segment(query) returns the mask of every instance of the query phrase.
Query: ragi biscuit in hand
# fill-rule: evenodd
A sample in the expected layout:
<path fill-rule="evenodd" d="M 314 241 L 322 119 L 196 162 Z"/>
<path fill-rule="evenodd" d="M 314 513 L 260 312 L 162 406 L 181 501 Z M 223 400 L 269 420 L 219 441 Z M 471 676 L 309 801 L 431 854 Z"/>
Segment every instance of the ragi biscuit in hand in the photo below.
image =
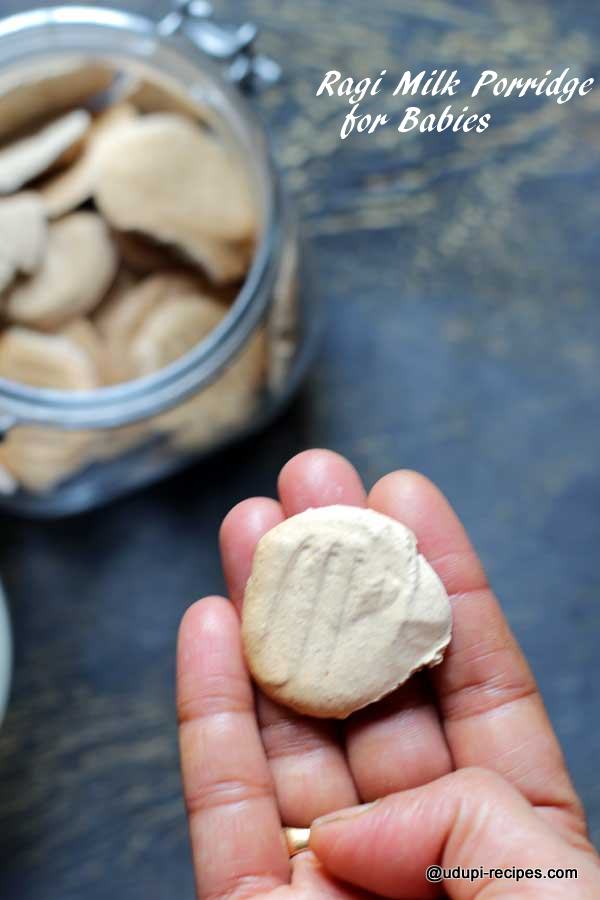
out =
<path fill-rule="evenodd" d="M 332 506 L 309 510 L 288 519 L 264 535 L 258 545 L 244 599 L 242 633 L 247 662 L 256 681 L 267 695 L 299 712 L 317 717 L 342 718 L 390 693 L 421 668 L 440 663 L 451 636 L 451 611 L 447 594 L 437 575 L 418 550 L 414 534 L 405 525 L 373 511 L 344 506 Z"/>

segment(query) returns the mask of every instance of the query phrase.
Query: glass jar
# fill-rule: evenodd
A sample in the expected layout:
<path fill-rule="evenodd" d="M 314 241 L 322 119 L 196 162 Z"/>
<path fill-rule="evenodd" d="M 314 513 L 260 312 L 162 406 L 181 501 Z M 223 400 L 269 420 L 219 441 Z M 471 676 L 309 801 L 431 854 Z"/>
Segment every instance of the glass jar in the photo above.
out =
<path fill-rule="evenodd" d="M 0 470 L 0 509 L 29 515 L 52 516 L 88 509 L 165 476 L 208 453 L 263 426 L 290 398 L 306 369 L 316 333 L 316 311 L 299 291 L 299 255 L 296 228 L 271 157 L 268 138 L 240 87 L 276 76 L 276 65 L 252 52 L 254 29 L 247 24 L 239 29 L 222 29 L 207 17 L 206 3 L 181 4 L 160 23 L 121 11 L 87 7 L 57 7 L 18 14 L 0 22 L 0 78 L 18 78 L 20 70 L 50 66 L 53 60 L 106 64 L 127 77 L 159 79 L 175 102 L 192 107 L 243 162 L 253 192 L 260 224 L 255 251 L 247 276 L 223 320 L 200 344 L 164 369 L 139 379 L 80 393 L 52 390 L 0 379 L 0 427 L 6 447 L 26 459 L 29 478 L 14 480 L 9 469 Z M 245 378 L 242 357 L 260 339 L 264 352 L 262 381 L 229 411 L 226 394 L 214 392 L 220 380 Z"/>

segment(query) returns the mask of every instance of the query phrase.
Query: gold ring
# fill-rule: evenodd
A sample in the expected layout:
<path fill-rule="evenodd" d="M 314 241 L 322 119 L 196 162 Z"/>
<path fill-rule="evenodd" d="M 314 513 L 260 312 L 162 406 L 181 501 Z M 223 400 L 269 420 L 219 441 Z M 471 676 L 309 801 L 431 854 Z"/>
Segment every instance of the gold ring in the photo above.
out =
<path fill-rule="evenodd" d="M 309 848 L 310 828 L 299 828 L 287 827 L 283 829 L 286 842 L 290 859 L 299 853 Z"/>

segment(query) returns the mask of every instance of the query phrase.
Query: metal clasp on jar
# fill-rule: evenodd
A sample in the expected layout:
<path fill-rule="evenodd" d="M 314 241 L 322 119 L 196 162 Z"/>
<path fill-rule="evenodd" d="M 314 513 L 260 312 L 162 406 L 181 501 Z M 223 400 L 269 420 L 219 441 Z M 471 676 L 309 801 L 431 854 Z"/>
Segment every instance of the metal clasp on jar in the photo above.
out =
<path fill-rule="evenodd" d="M 181 31 L 204 53 L 225 65 L 227 77 L 243 90 L 252 91 L 275 84 L 281 78 L 281 68 L 277 62 L 256 52 L 255 43 L 258 33 L 257 27 L 251 23 L 245 23 L 237 27 L 222 26 L 213 20 L 213 10 L 211 4 L 205 0 L 174 0 L 174 9 L 156 24 L 159 35 L 170 36 Z"/>

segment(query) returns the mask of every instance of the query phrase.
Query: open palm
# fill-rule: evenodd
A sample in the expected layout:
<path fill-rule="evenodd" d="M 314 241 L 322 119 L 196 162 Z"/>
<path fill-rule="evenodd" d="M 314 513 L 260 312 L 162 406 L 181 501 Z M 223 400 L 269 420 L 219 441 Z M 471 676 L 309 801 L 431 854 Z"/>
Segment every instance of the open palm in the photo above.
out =
<path fill-rule="evenodd" d="M 448 840 L 457 821 L 457 803 L 464 812 L 470 802 L 484 803 L 490 793 L 514 810 L 515 827 L 531 815 L 544 831 L 545 855 L 553 837 L 588 854 L 583 815 L 529 668 L 510 632 L 462 526 L 439 491 L 423 477 L 410 472 L 394 472 L 378 482 L 368 496 L 356 472 L 346 460 L 328 451 L 309 451 L 294 458 L 281 472 L 278 501 L 254 497 L 233 508 L 221 529 L 222 560 L 231 603 L 220 597 L 205 598 L 189 609 L 181 626 L 178 656 L 178 703 L 183 777 L 199 899 L 299 897 L 320 900 L 381 896 L 413 898 L 435 896 L 440 888 L 425 882 L 425 866 L 443 859 L 448 866 L 465 848 Z M 389 697 L 339 723 L 300 717 L 253 690 L 240 645 L 239 614 L 256 544 L 263 534 L 282 520 L 305 509 L 336 503 L 367 506 L 402 521 L 416 533 L 420 549 L 440 575 L 453 602 L 454 637 L 441 667 L 417 676 Z M 389 866 L 378 857 L 368 833 L 362 848 L 317 837 L 314 852 L 301 853 L 289 863 L 281 826 L 308 826 L 319 816 L 403 791 L 407 828 Z M 479 864 L 512 864 L 506 831 L 497 835 L 497 856 Z M 481 826 L 482 853 L 493 854 L 487 835 Z M 451 897 L 480 897 L 473 885 L 470 893 L 452 889 Z"/>

